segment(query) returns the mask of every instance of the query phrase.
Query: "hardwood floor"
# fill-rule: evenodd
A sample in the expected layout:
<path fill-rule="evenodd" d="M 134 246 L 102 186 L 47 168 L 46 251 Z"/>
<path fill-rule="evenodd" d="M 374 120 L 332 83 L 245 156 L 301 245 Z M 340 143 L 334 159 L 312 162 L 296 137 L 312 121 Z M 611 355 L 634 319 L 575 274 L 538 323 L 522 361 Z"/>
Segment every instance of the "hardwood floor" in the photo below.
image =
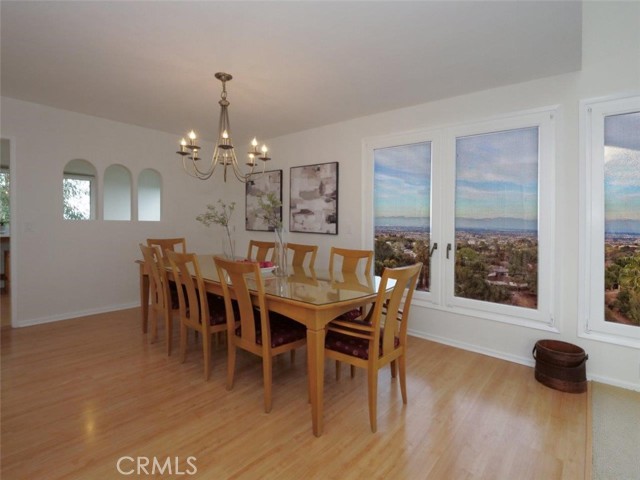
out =
<path fill-rule="evenodd" d="M 4 329 L 11 327 L 11 295 L 8 293 L 0 293 L 0 327 Z"/>
<path fill-rule="evenodd" d="M 149 344 L 140 329 L 138 308 L 33 327 L 2 331 L 2 462 L 1 479 L 96 479 L 119 478 L 118 458 L 123 472 L 135 469 L 137 456 L 151 459 L 147 470 L 151 473 L 154 457 L 165 467 L 164 474 L 148 475 L 157 478 L 246 479 L 584 479 L 588 395 L 559 393 L 536 382 L 531 368 L 411 337 L 408 367 L 408 406 L 403 406 L 397 380 L 390 380 L 388 368 L 380 373 L 378 404 L 378 433 L 371 434 L 368 420 L 366 378 L 362 371 L 352 380 L 347 373 L 336 383 L 333 366 L 328 360 L 325 368 L 324 435 L 318 439 L 312 435 L 303 350 L 293 366 L 286 357 L 273 365 L 273 411 L 264 414 L 261 361 L 253 356 L 239 354 L 234 391 L 225 391 L 226 362 L 224 345 L 214 347 L 210 382 L 203 382 L 201 351 L 192 340 L 185 364 L 181 364 L 177 354 L 167 359 L 163 343 Z M 168 475 L 167 457 L 174 475 Z"/>

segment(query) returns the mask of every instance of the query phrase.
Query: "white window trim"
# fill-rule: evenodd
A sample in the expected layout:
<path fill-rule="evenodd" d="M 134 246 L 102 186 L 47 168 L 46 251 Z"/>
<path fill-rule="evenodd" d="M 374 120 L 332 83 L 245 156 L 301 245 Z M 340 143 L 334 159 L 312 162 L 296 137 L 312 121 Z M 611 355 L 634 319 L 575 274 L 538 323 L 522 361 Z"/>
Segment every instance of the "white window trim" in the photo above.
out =
<path fill-rule="evenodd" d="M 554 313 L 555 299 L 554 279 L 557 275 L 554 257 L 555 219 L 555 190 L 556 120 L 559 114 L 559 106 L 550 106 L 492 118 L 484 121 L 439 128 L 420 130 L 365 139 L 363 143 L 363 197 L 364 213 L 363 218 L 364 248 L 373 248 L 374 229 L 373 193 L 374 149 L 430 141 L 432 146 L 431 229 L 430 242 L 439 244 L 431 259 L 431 292 L 415 292 L 412 304 L 443 311 L 553 332 L 559 332 Z M 539 214 L 538 251 L 538 306 L 536 310 L 454 297 L 453 293 L 454 285 L 453 281 L 455 257 L 446 258 L 446 243 L 455 244 L 455 141 L 457 137 L 467 134 L 524 128 L 538 125 L 540 134 L 538 196 Z"/>
<path fill-rule="evenodd" d="M 640 96 L 610 96 L 580 101 L 580 236 L 579 251 L 578 336 L 584 338 L 636 348 L 640 348 L 640 327 L 625 325 L 604 321 L 604 168 L 604 116 L 628 113 L 640 110 Z"/>

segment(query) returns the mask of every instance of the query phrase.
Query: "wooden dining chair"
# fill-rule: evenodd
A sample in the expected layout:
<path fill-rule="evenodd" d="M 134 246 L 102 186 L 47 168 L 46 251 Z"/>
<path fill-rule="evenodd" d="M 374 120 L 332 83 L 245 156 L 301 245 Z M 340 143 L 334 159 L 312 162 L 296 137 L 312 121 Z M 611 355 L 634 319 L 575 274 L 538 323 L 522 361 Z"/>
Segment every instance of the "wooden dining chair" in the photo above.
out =
<path fill-rule="evenodd" d="M 163 256 L 166 250 L 175 251 L 182 253 L 186 253 L 186 240 L 183 236 L 179 238 L 161 238 L 163 239 L 155 238 L 147 238 L 147 246 L 159 246 Z"/>
<path fill-rule="evenodd" d="M 341 265 L 340 271 L 343 273 L 354 273 L 359 271 L 364 260 L 364 270 L 360 270 L 361 271 L 368 275 L 372 273 L 373 258 L 374 254 L 373 250 L 360 250 L 331 247 L 329 263 L 329 271 L 334 272 L 337 265 L 340 261 Z"/>
<path fill-rule="evenodd" d="M 150 247 L 140 243 L 139 246 L 149 273 L 149 295 L 150 299 L 149 312 L 153 321 L 151 324 L 151 343 L 157 342 L 157 319 L 160 314 L 164 320 L 166 341 L 167 355 L 171 355 L 173 323 L 173 317 L 179 309 L 177 292 L 175 288 L 170 288 L 164 261 L 159 246 Z M 143 325 L 143 331 L 146 331 L 146 325 Z M 146 317 L 142 322 L 149 322 Z"/>
<path fill-rule="evenodd" d="M 332 276 L 335 271 L 337 264 L 341 263 L 340 272 L 343 274 L 351 274 L 362 273 L 367 276 L 372 274 L 372 269 L 374 253 L 372 250 L 366 250 L 348 249 L 335 247 L 331 247 L 329 265 L 329 271 Z M 336 319 L 343 320 L 354 320 L 363 316 L 364 312 L 362 308 L 354 309 L 341 315 Z M 352 377 L 356 370 L 352 368 Z M 361 268 L 364 263 L 364 269 Z"/>
<path fill-rule="evenodd" d="M 172 268 L 174 280 L 176 281 L 179 304 L 180 332 L 180 345 L 181 363 L 186 360 L 187 337 L 188 329 L 201 333 L 204 362 L 204 374 L 205 380 L 210 379 L 212 336 L 217 333 L 227 331 L 224 301 L 219 296 L 206 293 L 204 284 L 196 254 L 190 253 L 179 253 L 169 250 L 164 251 Z"/>
<path fill-rule="evenodd" d="M 275 251 L 275 242 L 262 241 L 254 240 L 250 240 L 247 255 L 247 259 L 253 260 L 257 262 L 274 261 Z M 272 254 L 269 257 L 269 252 Z"/>
<path fill-rule="evenodd" d="M 285 316 L 268 311 L 265 296 L 265 292 L 258 262 L 236 262 L 215 256 L 214 259 L 224 295 L 227 320 L 228 354 L 227 389 L 233 389 L 236 355 L 236 349 L 240 348 L 261 357 L 263 366 L 264 400 L 265 413 L 270 413 L 272 406 L 272 368 L 273 358 L 288 351 L 292 352 L 306 344 L 306 330 L 305 326 Z M 250 285 L 257 295 L 258 307 L 254 307 L 249 289 Z M 233 309 L 232 296 L 237 302 L 237 307 Z M 236 326 L 239 321 L 240 327 Z"/>
<path fill-rule="evenodd" d="M 293 252 L 291 263 L 292 266 L 296 267 L 304 265 L 307 258 L 310 258 L 306 265 L 310 268 L 314 268 L 318 247 L 317 245 L 310 245 L 291 243 L 287 243 L 287 249 Z"/>
<path fill-rule="evenodd" d="M 331 358 L 339 362 L 344 362 L 367 370 L 369 415 L 371 430 L 377 432 L 377 394 L 378 370 L 385 365 L 391 364 L 391 377 L 396 377 L 396 361 L 398 366 L 403 403 L 407 404 L 406 375 L 407 330 L 411 302 L 422 263 L 418 263 L 414 265 L 384 270 L 373 307 L 362 321 L 334 320 L 328 324 L 325 342 L 325 357 Z M 387 294 L 387 285 L 391 279 L 396 282 L 391 292 Z M 407 292 L 402 309 L 401 304 L 406 288 Z"/>

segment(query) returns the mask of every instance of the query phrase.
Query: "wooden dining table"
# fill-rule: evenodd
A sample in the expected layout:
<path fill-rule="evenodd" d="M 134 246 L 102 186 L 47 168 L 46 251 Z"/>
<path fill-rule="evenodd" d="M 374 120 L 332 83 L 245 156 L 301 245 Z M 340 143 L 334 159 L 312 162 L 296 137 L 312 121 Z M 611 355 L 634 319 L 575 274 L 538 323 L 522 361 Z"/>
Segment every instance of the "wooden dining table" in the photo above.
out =
<path fill-rule="evenodd" d="M 309 384 L 309 396 L 311 405 L 312 427 L 314 435 L 321 436 L 323 431 L 323 395 L 325 327 L 332 320 L 344 313 L 371 303 L 375 299 L 381 277 L 371 275 L 332 273 L 327 270 L 288 266 L 287 275 L 277 276 L 269 272 L 262 274 L 268 310 L 283 314 L 305 325 L 307 330 L 307 345 Z M 222 296 L 222 289 L 217 273 L 212 255 L 197 255 L 206 290 Z M 143 261 L 138 260 L 140 267 L 140 289 L 143 324 L 143 331 L 148 314 L 149 276 Z M 388 284 L 389 291 L 393 288 L 393 284 Z"/>

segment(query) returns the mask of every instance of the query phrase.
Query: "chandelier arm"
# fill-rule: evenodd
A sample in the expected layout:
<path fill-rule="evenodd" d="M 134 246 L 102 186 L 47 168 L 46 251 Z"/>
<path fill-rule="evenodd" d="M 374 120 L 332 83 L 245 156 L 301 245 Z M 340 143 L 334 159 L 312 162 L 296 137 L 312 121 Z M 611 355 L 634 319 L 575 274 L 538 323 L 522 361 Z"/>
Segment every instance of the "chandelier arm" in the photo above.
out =
<path fill-rule="evenodd" d="M 218 164 L 218 157 L 217 159 L 218 151 L 218 147 L 214 148 L 214 153 L 212 156 L 209 166 L 206 170 L 200 170 L 197 165 L 195 161 L 192 161 L 193 168 L 197 173 L 197 178 L 207 179 L 211 177 L 215 171 Z"/>
<path fill-rule="evenodd" d="M 191 160 L 191 167 L 187 167 L 185 158 L 183 161 L 183 168 L 187 174 L 194 178 L 202 180 L 206 180 L 210 178 L 213 174 L 215 168 L 208 172 L 200 172 L 195 165 L 195 161 Z"/>

